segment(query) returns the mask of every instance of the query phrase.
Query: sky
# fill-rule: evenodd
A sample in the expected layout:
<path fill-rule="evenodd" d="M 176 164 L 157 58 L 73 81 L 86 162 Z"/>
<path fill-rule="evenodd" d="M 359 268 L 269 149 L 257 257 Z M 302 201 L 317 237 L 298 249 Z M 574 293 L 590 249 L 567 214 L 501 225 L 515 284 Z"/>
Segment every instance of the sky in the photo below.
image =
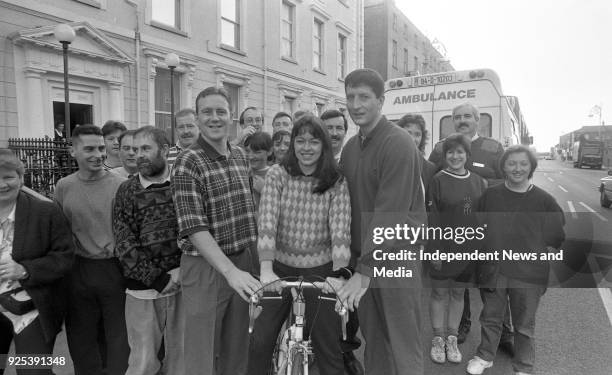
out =
<path fill-rule="evenodd" d="M 559 136 L 587 125 L 598 125 L 599 115 L 588 116 L 595 105 L 602 106 L 601 119 L 607 125 L 612 126 L 612 0 L 505 0 L 428 0 L 424 1 L 406 0 L 395 0 L 397 6 L 431 41 L 435 38 L 442 42 L 447 51 L 447 57 L 456 70 L 466 70 L 478 68 L 491 68 L 499 74 L 504 94 L 517 96 L 530 133 L 534 138 L 534 145 L 539 152 L 547 151 L 559 142 Z"/>

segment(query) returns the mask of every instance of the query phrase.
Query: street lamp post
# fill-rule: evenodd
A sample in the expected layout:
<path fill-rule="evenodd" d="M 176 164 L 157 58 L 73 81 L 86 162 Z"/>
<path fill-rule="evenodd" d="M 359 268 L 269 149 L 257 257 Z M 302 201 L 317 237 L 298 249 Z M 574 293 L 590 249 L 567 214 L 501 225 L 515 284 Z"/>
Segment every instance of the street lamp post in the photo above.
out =
<path fill-rule="evenodd" d="M 62 44 L 63 50 L 64 78 L 65 114 L 66 137 L 68 140 L 71 136 L 70 111 L 69 92 L 68 69 L 68 46 L 75 38 L 75 31 L 70 25 L 64 24 L 58 24 L 54 30 L 54 37 Z"/>
<path fill-rule="evenodd" d="M 177 54 L 170 52 L 165 56 L 165 61 L 167 65 L 170 70 L 170 91 L 171 96 L 170 100 L 171 110 L 171 141 L 173 145 L 175 143 L 174 138 L 175 129 L 174 106 L 174 86 L 173 82 L 174 70 L 180 63 L 180 60 Z"/>

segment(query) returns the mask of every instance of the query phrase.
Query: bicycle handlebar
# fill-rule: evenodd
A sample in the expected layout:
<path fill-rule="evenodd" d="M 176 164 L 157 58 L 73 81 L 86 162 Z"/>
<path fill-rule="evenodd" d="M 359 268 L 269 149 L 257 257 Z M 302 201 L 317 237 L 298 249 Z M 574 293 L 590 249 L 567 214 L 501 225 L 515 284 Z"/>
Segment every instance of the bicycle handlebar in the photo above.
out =
<path fill-rule="evenodd" d="M 307 289 L 318 289 L 323 290 L 328 283 L 326 282 L 313 282 L 304 280 L 296 281 L 290 281 L 278 280 L 268 284 L 280 283 L 282 289 L 290 288 Z M 256 293 L 250 296 L 249 301 L 249 333 L 253 333 L 254 322 L 258 303 L 263 300 L 276 299 L 282 299 L 282 296 L 260 296 Z M 337 294 L 334 298 L 322 296 L 317 297 L 320 299 L 336 302 L 335 310 L 341 318 L 342 324 L 341 323 L 343 340 L 346 340 L 346 325 L 348 322 L 348 311 L 345 304 L 337 298 Z"/>

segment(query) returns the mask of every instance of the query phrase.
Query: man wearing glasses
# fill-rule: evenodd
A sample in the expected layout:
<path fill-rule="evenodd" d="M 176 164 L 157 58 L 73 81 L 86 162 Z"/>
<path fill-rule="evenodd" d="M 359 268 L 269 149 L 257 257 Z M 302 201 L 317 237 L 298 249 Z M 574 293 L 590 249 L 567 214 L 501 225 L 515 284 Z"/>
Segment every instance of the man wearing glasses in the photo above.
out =
<path fill-rule="evenodd" d="M 239 118 L 239 122 L 240 128 L 236 139 L 235 140 L 235 145 L 242 146 L 247 138 L 253 134 L 262 131 L 263 125 L 263 114 L 258 108 L 254 107 L 247 107 L 241 114 Z"/>

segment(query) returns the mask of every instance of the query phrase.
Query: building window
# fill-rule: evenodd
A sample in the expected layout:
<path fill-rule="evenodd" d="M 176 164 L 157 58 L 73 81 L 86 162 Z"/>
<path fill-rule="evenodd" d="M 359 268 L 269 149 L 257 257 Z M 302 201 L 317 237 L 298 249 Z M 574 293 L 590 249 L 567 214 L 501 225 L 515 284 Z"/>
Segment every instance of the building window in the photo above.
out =
<path fill-rule="evenodd" d="M 152 0 L 151 5 L 152 10 L 151 20 L 177 29 L 181 29 L 181 0 Z"/>
<path fill-rule="evenodd" d="M 221 43 L 236 49 L 241 49 L 240 32 L 240 0 L 223 0 L 219 2 L 221 5 Z"/>
<path fill-rule="evenodd" d="M 418 48 L 418 36 L 415 32 L 414 37 L 414 46 L 417 50 Z"/>
<path fill-rule="evenodd" d="M 231 101 L 231 107 L 230 109 L 232 113 L 232 117 L 233 123 L 230 130 L 230 138 L 234 139 L 237 135 L 237 126 L 238 126 L 240 111 L 239 113 L 240 91 L 240 86 L 232 83 L 223 82 L 223 86 L 228 93 Z"/>
<path fill-rule="evenodd" d="M 397 41 L 393 40 L 392 43 L 393 47 L 392 48 L 392 66 L 396 68 L 397 68 L 397 59 L 398 59 L 397 55 L 398 51 L 397 52 L 398 46 Z"/>
<path fill-rule="evenodd" d="M 281 27 L 281 56 L 290 58 L 294 58 L 294 33 L 295 21 L 294 23 L 295 15 L 295 6 L 286 2 L 282 2 Z"/>
<path fill-rule="evenodd" d="M 417 56 L 415 56 L 414 59 L 414 71 L 417 72 L 418 72 L 419 68 L 419 61 Z"/>
<path fill-rule="evenodd" d="M 155 126 L 165 131 L 170 139 L 172 139 L 171 116 L 171 110 L 170 75 L 170 71 L 166 69 L 156 68 L 155 83 Z M 179 98 L 180 86 L 179 74 L 173 74 L 174 80 L 174 106 L 175 114 L 181 106 Z"/>
<path fill-rule="evenodd" d="M 325 108 L 325 104 L 323 103 L 316 103 L 316 108 L 317 116 L 319 116 L 320 117 L 323 113 Z"/>
<path fill-rule="evenodd" d="M 404 24 L 404 34 L 407 38 L 408 34 L 408 26 L 405 22 Z"/>
<path fill-rule="evenodd" d="M 313 69 L 317 70 L 322 71 L 323 61 L 323 22 L 315 18 L 313 25 Z"/>
<path fill-rule="evenodd" d="M 405 47 L 404 50 L 404 74 L 407 75 L 409 71 L 409 56 L 408 51 Z"/>
<path fill-rule="evenodd" d="M 288 96 L 284 96 L 283 105 L 282 111 L 283 111 L 292 115 L 295 111 L 295 98 L 293 97 Z"/>
<path fill-rule="evenodd" d="M 344 79 L 346 72 L 347 68 L 346 64 L 347 58 L 347 37 L 341 34 L 338 34 L 338 69 L 337 67 L 338 75 L 338 79 Z"/>
<path fill-rule="evenodd" d="M 394 13 L 393 16 L 393 30 L 396 31 L 397 31 L 397 20 L 398 22 L 397 14 Z"/>

